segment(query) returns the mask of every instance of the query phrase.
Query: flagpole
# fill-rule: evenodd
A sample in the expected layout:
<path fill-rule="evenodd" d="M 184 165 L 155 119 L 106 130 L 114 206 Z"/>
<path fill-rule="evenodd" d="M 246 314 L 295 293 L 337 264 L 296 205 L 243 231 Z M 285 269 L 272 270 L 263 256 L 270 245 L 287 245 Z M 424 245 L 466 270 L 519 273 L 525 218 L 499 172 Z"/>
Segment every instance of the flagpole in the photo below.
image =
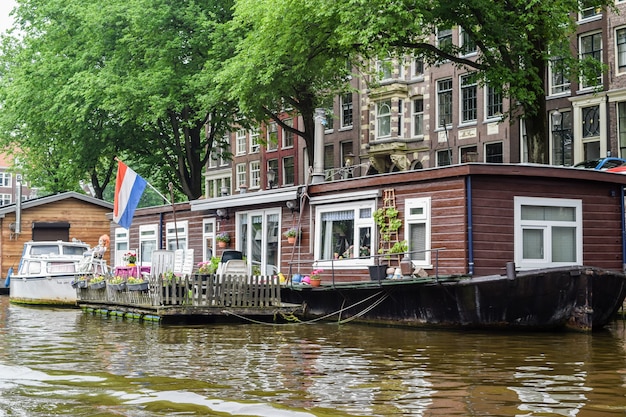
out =
<path fill-rule="evenodd" d="M 173 203 L 167 199 L 164 195 L 147 181 L 146 182 L 147 186 L 148 186 L 160 196 L 166 203 L 171 205 Z M 116 162 L 120 162 L 120 159 L 117 157 L 113 158 Z"/>
<path fill-rule="evenodd" d="M 174 226 L 176 241 L 176 249 L 179 249 L 179 241 L 177 224 L 176 213 L 175 207 L 173 203 L 170 203 L 172 207 L 173 214 Z M 171 199 L 174 200 L 173 182 L 169 182 L 168 185 L 170 191 Z"/>

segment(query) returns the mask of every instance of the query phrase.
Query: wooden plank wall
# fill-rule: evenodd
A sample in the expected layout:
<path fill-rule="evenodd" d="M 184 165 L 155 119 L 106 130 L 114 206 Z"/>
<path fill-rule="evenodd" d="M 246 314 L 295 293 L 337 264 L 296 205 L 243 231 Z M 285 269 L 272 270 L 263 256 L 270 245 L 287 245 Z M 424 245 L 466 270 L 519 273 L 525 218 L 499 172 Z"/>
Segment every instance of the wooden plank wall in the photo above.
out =
<path fill-rule="evenodd" d="M 106 218 L 111 209 L 72 198 L 67 199 L 49 203 L 44 205 L 23 209 L 21 215 L 21 234 L 17 237 L 12 234 L 9 228 L 10 224 L 15 222 L 15 213 L 10 213 L 0 220 L 0 268 L 3 280 L 11 266 L 16 271 L 22 254 L 24 243 L 32 239 L 32 222 L 70 222 L 70 240 L 74 238 L 85 242 L 93 246 L 97 245 L 99 237 L 103 234 L 109 234 L 111 221 Z"/>

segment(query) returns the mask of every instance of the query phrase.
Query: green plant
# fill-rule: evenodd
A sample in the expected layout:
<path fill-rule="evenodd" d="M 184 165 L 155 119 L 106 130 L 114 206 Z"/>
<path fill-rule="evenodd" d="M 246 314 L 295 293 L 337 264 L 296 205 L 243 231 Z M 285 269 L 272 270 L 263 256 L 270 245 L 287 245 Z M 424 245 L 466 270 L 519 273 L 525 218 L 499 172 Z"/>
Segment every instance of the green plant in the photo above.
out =
<path fill-rule="evenodd" d="M 219 267 L 220 258 L 214 256 L 209 260 L 211 261 L 207 261 L 201 262 L 197 264 L 198 268 L 198 274 L 213 274 L 217 271 L 218 265 Z"/>
<path fill-rule="evenodd" d="M 297 237 L 299 234 L 300 233 L 299 228 L 295 227 L 291 227 L 283 233 L 283 236 L 287 238 L 293 237 Z"/>
<path fill-rule="evenodd" d="M 123 277 L 119 276 L 114 276 L 108 279 L 108 283 L 113 285 L 120 284 L 125 282 L 125 280 Z"/>
<path fill-rule="evenodd" d="M 90 279 L 89 282 L 90 284 L 94 284 L 99 283 L 105 280 L 105 277 L 101 275 L 97 276 L 96 276 Z"/>
<path fill-rule="evenodd" d="M 408 251 L 408 243 L 406 240 L 402 240 L 404 241 L 395 242 L 393 246 L 389 249 L 388 253 L 391 254 L 397 254 L 404 253 Z"/>
<path fill-rule="evenodd" d="M 219 242 L 229 243 L 230 241 L 230 237 L 228 233 L 229 232 L 221 232 L 216 236 L 216 240 Z"/>
<path fill-rule="evenodd" d="M 132 277 L 132 276 L 128 278 L 127 283 L 130 284 L 140 284 L 145 282 L 145 280 L 141 277 Z"/>

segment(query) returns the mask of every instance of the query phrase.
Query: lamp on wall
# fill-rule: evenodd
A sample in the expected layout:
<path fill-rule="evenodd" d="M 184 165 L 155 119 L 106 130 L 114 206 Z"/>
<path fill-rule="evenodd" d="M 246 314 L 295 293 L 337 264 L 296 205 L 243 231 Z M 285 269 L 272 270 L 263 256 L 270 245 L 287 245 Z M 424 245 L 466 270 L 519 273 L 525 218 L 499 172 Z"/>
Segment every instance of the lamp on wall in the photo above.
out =
<path fill-rule="evenodd" d="M 290 200 L 286 202 L 286 206 L 290 209 L 292 213 L 297 210 L 299 211 L 299 209 L 297 201 L 294 201 Z"/>
<path fill-rule="evenodd" d="M 215 215 L 220 219 L 228 219 L 229 217 L 228 213 L 226 209 L 217 209 Z"/>
<path fill-rule="evenodd" d="M 269 184 L 269 188 L 272 189 L 275 183 L 276 177 L 276 172 L 272 169 L 270 168 L 267 172 L 267 179 Z"/>

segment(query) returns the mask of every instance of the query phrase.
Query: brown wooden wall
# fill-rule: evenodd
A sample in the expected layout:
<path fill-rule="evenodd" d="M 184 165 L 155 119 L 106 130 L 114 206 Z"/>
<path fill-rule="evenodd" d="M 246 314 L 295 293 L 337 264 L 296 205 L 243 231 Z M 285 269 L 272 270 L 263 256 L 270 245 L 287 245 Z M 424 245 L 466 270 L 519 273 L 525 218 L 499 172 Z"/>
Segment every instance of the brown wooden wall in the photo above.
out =
<path fill-rule="evenodd" d="M 97 245 L 99 237 L 104 234 L 108 234 L 110 229 L 110 222 L 106 215 L 112 211 L 108 208 L 71 198 L 37 206 L 23 209 L 21 213 L 21 234 L 17 237 L 11 234 L 9 225 L 15 222 L 15 212 L 8 213 L 4 218 L 0 218 L 0 268 L 3 279 L 7 274 L 8 270 L 11 266 L 16 271 L 23 251 L 24 243 L 32 240 L 32 222 L 70 222 L 70 240 L 74 238 L 85 242 L 93 246 Z"/>

